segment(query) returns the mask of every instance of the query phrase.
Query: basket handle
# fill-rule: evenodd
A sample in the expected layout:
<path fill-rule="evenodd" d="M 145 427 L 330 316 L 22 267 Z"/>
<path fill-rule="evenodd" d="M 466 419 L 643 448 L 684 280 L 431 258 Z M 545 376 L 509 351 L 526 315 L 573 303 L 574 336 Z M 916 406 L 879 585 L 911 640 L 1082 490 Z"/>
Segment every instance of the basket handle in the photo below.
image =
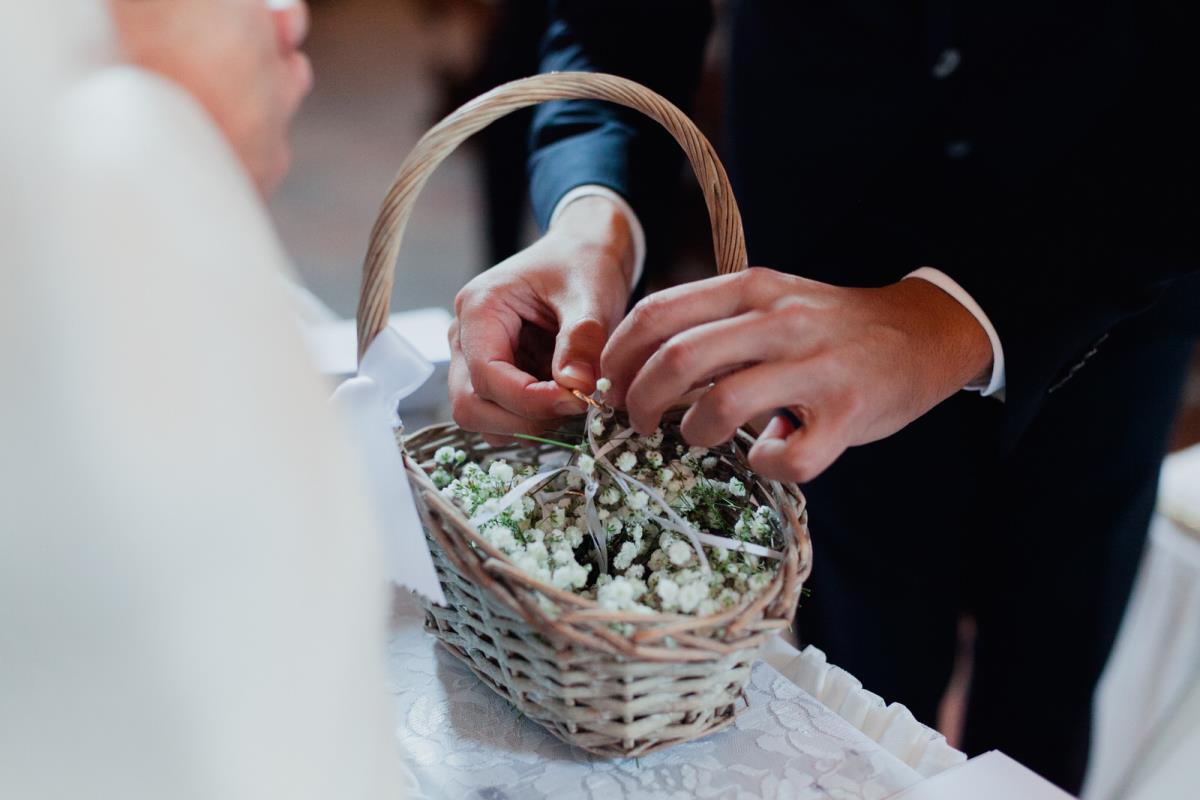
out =
<path fill-rule="evenodd" d="M 595 99 L 613 102 L 641 112 L 661 124 L 685 151 L 704 195 L 710 219 L 718 273 L 725 274 L 744 270 L 748 264 L 740 214 L 727 175 L 711 144 L 679 108 L 655 92 L 631 80 L 608 74 L 581 72 L 560 72 L 537 75 L 503 84 L 461 106 L 426 133 L 404 161 L 386 197 L 375 223 L 363 269 L 363 281 L 357 314 L 358 356 L 360 360 L 375 336 L 387 326 L 398 250 L 416 198 L 435 168 L 465 139 L 512 111 L 551 100 L 570 99 Z"/>

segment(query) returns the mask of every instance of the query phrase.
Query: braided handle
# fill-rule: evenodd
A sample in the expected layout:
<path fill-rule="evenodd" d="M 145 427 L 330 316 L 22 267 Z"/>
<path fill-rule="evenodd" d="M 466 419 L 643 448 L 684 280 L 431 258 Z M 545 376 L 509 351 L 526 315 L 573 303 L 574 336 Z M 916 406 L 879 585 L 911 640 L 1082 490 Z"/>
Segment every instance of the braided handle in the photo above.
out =
<path fill-rule="evenodd" d="M 360 360 L 374 337 L 387 326 L 397 254 L 417 196 L 436 167 L 464 140 L 511 111 L 551 100 L 568 99 L 595 99 L 613 102 L 640 111 L 663 126 L 686 152 L 704 196 L 710 218 L 718 272 L 723 274 L 741 271 L 748 265 L 740 214 L 728 178 L 711 144 L 680 109 L 661 96 L 634 81 L 602 73 L 562 72 L 543 74 L 503 84 L 461 106 L 426 133 L 404 161 L 382 205 L 372 233 L 363 271 L 363 282 L 357 314 L 358 352 Z"/>

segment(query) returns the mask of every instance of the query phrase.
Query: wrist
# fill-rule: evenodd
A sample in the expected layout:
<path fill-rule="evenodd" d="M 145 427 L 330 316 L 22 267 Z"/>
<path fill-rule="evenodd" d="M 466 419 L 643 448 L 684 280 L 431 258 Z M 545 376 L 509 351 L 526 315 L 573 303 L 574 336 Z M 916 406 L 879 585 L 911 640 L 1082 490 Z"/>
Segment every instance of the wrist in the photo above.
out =
<path fill-rule="evenodd" d="M 610 199 L 598 195 L 588 195 L 573 200 L 556 214 L 549 232 L 569 239 L 574 247 L 579 247 L 603 257 L 618 266 L 627 287 L 631 290 L 635 281 L 636 253 L 635 239 L 627 217 Z"/>
<path fill-rule="evenodd" d="M 902 280 L 893 287 L 905 296 L 902 302 L 914 311 L 917 325 L 928 342 L 926 353 L 930 362 L 938 364 L 943 372 L 943 380 L 947 395 L 973 383 L 987 382 L 993 367 L 993 349 L 988 333 L 978 320 L 957 299 L 937 285 L 925 280 Z"/>

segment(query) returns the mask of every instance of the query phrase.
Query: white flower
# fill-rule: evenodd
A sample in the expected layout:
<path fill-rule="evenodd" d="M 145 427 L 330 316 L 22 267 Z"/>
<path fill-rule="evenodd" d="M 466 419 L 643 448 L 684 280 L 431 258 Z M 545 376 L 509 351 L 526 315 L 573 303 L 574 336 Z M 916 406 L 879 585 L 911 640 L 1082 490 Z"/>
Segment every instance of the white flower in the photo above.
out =
<path fill-rule="evenodd" d="M 535 542 L 526 543 L 526 553 L 540 562 L 545 562 L 548 557 L 548 552 L 543 542 Z"/>
<path fill-rule="evenodd" d="M 594 474 L 595 463 L 594 458 L 585 454 L 579 455 L 578 464 L 579 469 L 585 474 L 590 476 Z"/>
<path fill-rule="evenodd" d="M 640 490 L 636 490 L 626 498 L 626 503 L 631 510 L 638 511 L 642 510 L 646 508 L 650 498 L 646 492 Z"/>
<path fill-rule="evenodd" d="M 512 467 L 502 460 L 492 461 L 488 471 L 489 476 L 496 479 L 505 484 L 510 484 L 513 478 L 514 472 Z"/>
<path fill-rule="evenodd" d="M 644 454 L 644 461 L 651 467 L 656 469 L 662 467 L 664 462 L 662 454 L 659 451 L 651 449 Z"/>
<path fill-rule="evenodd" d="M 636 455 L 630 451 L 626 450 L 619 455 L 616 460 L 615 465 L 620 472 L 629 472 L 635 467 L 637 462 Z"/>
<path fill-rule="evenodd" d="M 612 386 L 611 380 L 605 377 L 600 377 L 596 382 L 596 390 L 601 393 L 605 393 L 611 390 Z"/>
<path fill-rule="evenodd" d="M 657 428 L 648 436 L 644 440 L 648 447 L 657 449 L 661 446 L 664 438 L 664 434 L 661 428 Z"/>
<path fill-rule="evenodd" d="M 670 610 L 676 606 L 680 590 L 678 585 L 669 578 L 664 578 L 658 581 L 655 591 L 661 601 L 664 610 Z"/>
<path fill-rule="evenodd" d="M 747 491 L 745 484 L 736 477 L 730 477 L 728 484 L 730 494 L 738 498 L 746 497 Z"/>
<path fill-rule="evenodd" d="M 572 589 L 582 587 L 586 582 L 591 566 L 585 567 L 577 563 L 572 563 L 557 568 L 552 572 L 551 584 L 560 589 Z"/>
<path fill-rule="evenodd" d="M 718 459 L 713 456 L 708 456 L 703 458 L 701 463 L 702 467 L 705 471 L 710 471 L 716 467 L 718 463 Z"/>
<path fill-rule="evenodd" d="M 440 448 L 435 452 L 434 459 L 437 464 L 444 465 L 449 465 L 453 463 L 455 459 L 455 449 L 450 446 L 445 446 Z"/>
<path fill-rule="evenodd" d="M 688 543 L 678 540 L 672 542 L 667 550 L 667 555 L 671 563 L 677 566 L 682 566 L 692 559 L 693 549 Z"/>
<path fill-rule="evenodd" d="M 698 604 L 708 596 L 708 587 L 701 582 L 693 582 L 680 587 L 678 594 L 678 603 L 681 611 L 685 613 L 689 613 L 695 610 Z"/>
<path fill-rule="evenodd" d="M 561 532 L 570 548 L 577 548 L 582 544 L 584 537 L 583 530 L 579 527 L 575 525 L 571 525 Z"/>
<path fill-rule="evenodd" d="M 486 525 L 483 532 L 484 537 L 494 546 L 505 551 L 512 549 L 516 546 L 516 542 L 512 532 L 508 527 L 498 524 Z"/>
<path fill-rule="evenodd" d="M 595 414 L 589 424 L 589 430 L 594 437 L 599 437 L 604 435 L 604 420 L 599 414 Z"/>
<path fill-rule="evenodd" d="M 641 564 L 634 564 L 627 569 L 625 573 L 627 577 L 639 579 L 643 578 L 645 574 L 645 566 Z"/>
<path fill-rule="evenodd" d="M 614 486 L 610 486 L 599 493 L 599 502 L 604 505 L 614 505 L 621 499 L 621 492 Z"/>
<path fill-rule="evenodd" d="M 617 577 L 599 588 L 597 592 L 597 602 L 604 608 L 616 610 L 622 610 L 632 605 L 640 592 L 635 593 L 636 585 L 623 577 Z"/>
<path fill-rule="evenodd" d="M 773 575 L 761 572 L 758 572 L 751 575 L 746 582 L 751 591 L 758 591 L 766 587 L 772 579 Z"/>
<path fill-rule="evenodd" d="M 622 545 L 619 551 L 613 561 L 613 566 L 617 569 L 623 571 L 629 568 L 633 560 L 638 554 L 638 545 L 632 541 L 626 541 Z"/>

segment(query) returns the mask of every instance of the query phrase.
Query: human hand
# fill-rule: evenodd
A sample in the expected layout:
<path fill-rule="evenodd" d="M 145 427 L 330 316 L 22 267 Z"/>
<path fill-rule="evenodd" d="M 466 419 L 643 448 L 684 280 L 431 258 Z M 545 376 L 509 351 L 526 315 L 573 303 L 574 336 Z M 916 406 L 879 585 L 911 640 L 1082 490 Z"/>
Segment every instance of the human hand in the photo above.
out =
<path fill-rule="evenodd" d="M 730 439 L 740 425 L 779 408 L 789 408 L 803 422 L 799 430 L 780 416 L 772 418 L 749 453 L 750 467 L 768 478 L 804 482 L 821 473 L 849 446 L 867 443 L 891 435 L 991 368 L 991 345 L 982 327 L 959 302 L 926 280 L 910 279 L 880 288 L 843 288 L 757 267 L 740 273 L 678 286 L 644 298 L 615 330 L 603 354 L 603 373 L 614 383 L 607 400 L 627 407 L 632 424 L 641 434 L 653 430 L 664 412 L 695 387 L 716 383 L 685 413 L 682 434 L 694 446 L 713 446 Z"/>
<path fill-rule="evenodd" d="M 290 162 L 289 124 L 312 85 L 312 72 L 307 57 L 298 50 L 308 30 L 308 12 L 303 0 L 258 0 L 108 0 L 121 44 L 131 60 L 179 84 L 201 103 L 216 122 L 263 195 L 269 194 L 285 176 Z"/>
<path fill-rule="evenodd" d="M 584 412 L 586 406 L 569 391 L 574 388 L 589 394 L 594 390 L 603 345 L 627 306 L 634 264 L 632 237 L 627 222 L 609 199 L 590 195 L 571 202 L 539 241 L 472 280 L 456 295 L 456 317 L 449 334 L 451 353 L 449 388 L 453 419 L 464 429 L 482 432 L 493 445 L 507 440 L 509 434 L 538 434 L 561 418 Z"/>

